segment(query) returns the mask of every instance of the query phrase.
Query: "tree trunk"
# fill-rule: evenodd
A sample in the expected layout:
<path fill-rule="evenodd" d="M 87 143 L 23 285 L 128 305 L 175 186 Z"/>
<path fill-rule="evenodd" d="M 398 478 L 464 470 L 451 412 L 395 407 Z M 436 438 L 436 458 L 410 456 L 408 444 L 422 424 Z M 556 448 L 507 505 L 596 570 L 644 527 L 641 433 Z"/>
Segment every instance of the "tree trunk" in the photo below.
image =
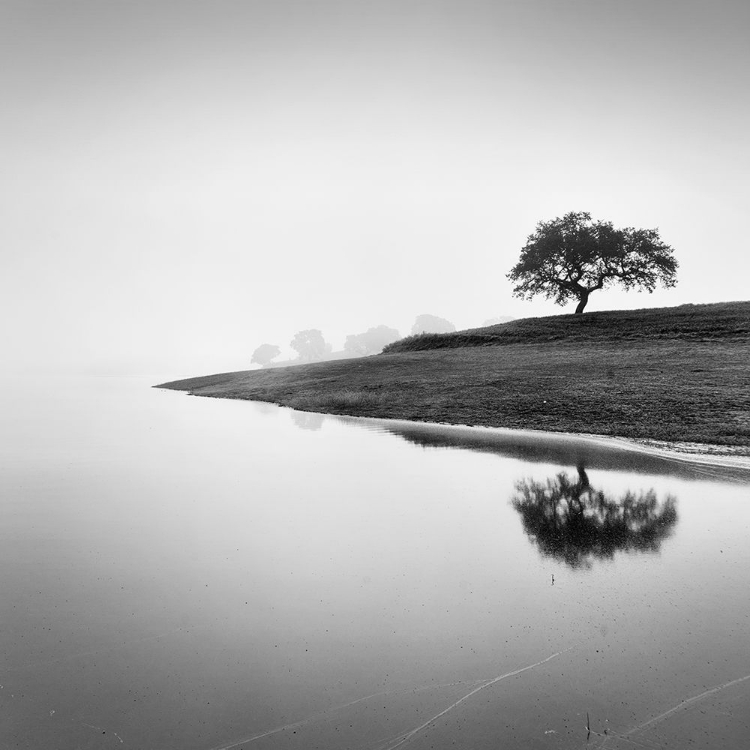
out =
<path fill-rule="evenodd" d="M 575 310 L 575 314 L 582 314 L 584 309 L 587 304 L 589 295 L 588 291 L 584 292 L 581 292 L 579 296 L 579 302 Z"/>

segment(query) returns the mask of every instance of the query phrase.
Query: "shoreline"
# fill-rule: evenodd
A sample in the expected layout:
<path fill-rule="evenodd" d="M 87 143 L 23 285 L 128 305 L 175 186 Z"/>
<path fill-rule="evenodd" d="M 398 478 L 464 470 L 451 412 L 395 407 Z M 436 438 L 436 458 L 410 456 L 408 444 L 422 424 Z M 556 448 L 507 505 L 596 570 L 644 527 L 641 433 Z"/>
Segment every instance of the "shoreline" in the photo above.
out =
<path fill-rule="evenodd" d="M 484 329 L 402 340 L 398 346 L 378 355 L 282 367 L 212 374 L 164 383 L 159 386 L 203 396 L 268 402 L 305 412 L 391 420 L 414 424 L 455 425 L 457 429 L 531 430 L 550 447 L 557 436 L 557 453 L 583 452 L 583 448 L 562 448 L 562 436 L 624 451 L 686 463 L 746 472 L 750 469 L 750 302 L 606 313 L 596 315 L 531 318 Z M 479 438 L 480 432 L 467 440 L 481 450 L 534 451 L 529 437 L 515 445 L 509 438 Z M 413 427 L 408 431 L 415 441 L 436 442 Z M 448 443 L 445 431 L 437 442 Z"/>
<path fill-rule="evenodd" d="M 348 422 L 414 427 L 449 433 L 469 432 L 480 435 L 510 437 L 514 436 L 525 436 L 552 442 L 570 443 L 583 442 L 607 448 L 614 448 L 694 465 L 733 469 L 750 472 L 750 448 L 743 446 L 733 446 L 697 443 L 686 441 L 660 441 L 648 438 L 631 438 L 590 433 L 544 430 L 529 428 L 512 428 L 400 419 L 396 418 L 358 416 L 339 413 L 310 411 L 276 404 L 291 411 L 332 417 Z M 270 403 L 261 401 L 249 400 L 253 403 Z"/>
<path fill-rule="evenodd" d="M 614 449 L 694 466 L 729 470 L 747 474 L 750 482 L 750 446 L 713 444 L 690 441 L 668 441 L 645 437 L 634 438 L 596 433 L 479 425 L 394 417 L 357 415 L 331 411 L 319 411 L 292 406 L 282 402 L 192 391 L 166 387 L 162 383 L 151 387 L 166 390 L 176 390 L 189 396 L 272 405 L 276 407 L 303 414 L 314 414 L 356 424 L 381 426 L 388 431 L 389 426 L 433 431 L 437 434 L 446 433 L 502 438 L 517 436 L 536 439 L 549 443 L 585 443 L 607 449 Z"/>
<path fill-rule="evenodd" d="M 570 448 L 576 443 L 612 450 L 616 449 L 634 454 L 671 461 L 688 466 L 721 469 L 739 473 L 750 482 L 750 446 L 718 444 L 689 441 L 669 441 L 646 437 L 630 437 L 564 430 L 547 430 L 535 428 L 508 427 L 402 418 L 398 417 L 357 415 L 340 411 L 323 411 L 291 405 L 278 401 L 172 388 L 159 384 L 151 387 L 166 390 L 175 390 L 190 396 L 270 405 L 301 414 L 314 414 L 356 424 L 378 426 L 388 431 L 401 427 L 410 430 L 417 430 L 456 435 L 463 433 L 464 437 L 487 438 L 508 443 L 508 438 L 517 437 L 539 440 L 548 444 L 567 444 Z"/>

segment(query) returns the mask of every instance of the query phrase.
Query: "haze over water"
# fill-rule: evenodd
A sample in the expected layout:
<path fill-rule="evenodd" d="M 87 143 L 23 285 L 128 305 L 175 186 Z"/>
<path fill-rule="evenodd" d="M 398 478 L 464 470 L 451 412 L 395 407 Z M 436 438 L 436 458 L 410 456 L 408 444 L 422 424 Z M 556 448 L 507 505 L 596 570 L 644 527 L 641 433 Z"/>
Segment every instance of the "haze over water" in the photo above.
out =
<path fill-rule="evenodd" d="M 584 747 L 590 722 L 589 746 L 627 747 L 636 742 L 672 747 L 743 747 L 750 706 L 750 570 L 748 485 L 666 462 L 577 450 L 572 459 L 542 444 L 525 459 L 507 445 L 491 449 L 468 440 L 456 451 L 434 434 L 293 412 L 268 405 L 194 398 L 152 388 L 141 378 L 48 381 L 4 390 L 0 446 L 2 654 L 0 746 L 106 748 L 369 748 Z M 550 493 L 568 497 L 570 513 L 550 517 Z M 620 523 L 628 491 L 639 521 L 626 528 Z M 605 535 L 574 510 L 578 502 L 605 525 Z"/>

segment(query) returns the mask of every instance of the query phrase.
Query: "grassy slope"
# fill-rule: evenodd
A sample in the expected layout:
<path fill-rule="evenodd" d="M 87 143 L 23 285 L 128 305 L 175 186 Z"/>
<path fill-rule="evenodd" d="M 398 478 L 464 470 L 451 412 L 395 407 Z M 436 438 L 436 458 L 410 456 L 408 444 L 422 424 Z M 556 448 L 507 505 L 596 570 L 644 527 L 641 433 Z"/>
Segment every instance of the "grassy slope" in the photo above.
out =
<path fill-rule="evenodd" d="M 222 374 L 177 381 L 160 386 L 207 396 L 269 401 L 309 411 L 453 423 L 579 432 L 673 441 L 689 441 L 750 447 L 750 302 L 527 319 L 487 328 L 442 335 L 411 338 L 391 346 L 389 353 L 371 357 L 290 367 Z"/>

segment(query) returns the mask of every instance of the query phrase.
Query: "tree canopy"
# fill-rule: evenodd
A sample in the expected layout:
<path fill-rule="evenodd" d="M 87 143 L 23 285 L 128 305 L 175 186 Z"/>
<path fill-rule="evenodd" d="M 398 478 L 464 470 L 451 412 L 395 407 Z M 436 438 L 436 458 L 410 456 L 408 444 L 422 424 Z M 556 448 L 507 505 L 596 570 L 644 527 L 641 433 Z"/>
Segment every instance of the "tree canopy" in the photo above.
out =
<path fill-rule="evenodd" d="M 274 358 L 280 354 L 280 348 L 275 345 L 265 343 L 256 348 L 251 357 L 251 363 L 256 363 L 265 366 L 269 365 Z"/>
<path fill-rule="evenodd" d="M 290 343 L 291 348 L 298 352 L 299 359 L 304 362 L 310 362 L 322 360 L 331 352 L 331 345 L 325 341 L 321 331 L 317 329 L 309 329 L 297 332 Z"/>
<path fill-rule="evenodd" d="M 384 325 L 380 325 L 369 329 L 363 333 L 347 336 L 344 345 L 344 351 L 348 354 L 355 356 L 364 356 L 381 352 L 386 345 L 395 341 L 401 337 L 397 330 Z"/>
<path fill-rule="evenodd" d="M 417 335 L 423 333 L 448 333 L 457 331 L 455 325 L 449 321 L 443 318 L 429 314 L 418 315 L 411 330 L 411 335 Z"/>
<path fill-rule="evenodd" d="M 592 292 L 616 283 L 626 289 L 637 288 L 652 292 L 658 282 L 672 288 L 676 283 L 677 260 L 673 256 L 673 249 L 662 241 L 656 229 L 615 228 L 611 222 L 593 221 L 589 212 L 570 212 L 562 217 L 538 224 L 535 232 L 529 236 L 516 266 L 506 275 L 514 284 L 513 295 L 525 300 L 541 294 L 561 305 L 572 299 L 578 299 L 576 314 L 582 313 Z"/>

